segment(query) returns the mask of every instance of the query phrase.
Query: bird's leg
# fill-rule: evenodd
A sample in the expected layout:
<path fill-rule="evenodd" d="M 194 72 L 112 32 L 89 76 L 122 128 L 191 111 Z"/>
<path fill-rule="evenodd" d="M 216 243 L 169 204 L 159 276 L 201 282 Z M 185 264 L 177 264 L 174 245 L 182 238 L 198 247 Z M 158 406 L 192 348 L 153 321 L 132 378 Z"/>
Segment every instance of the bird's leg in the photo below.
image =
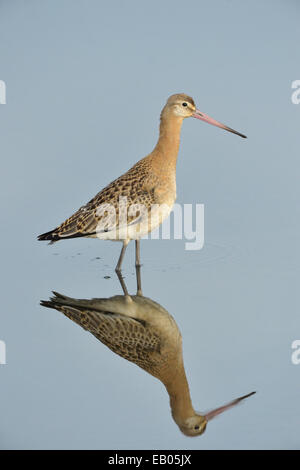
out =
<path fill-rule="evenodd" d="M 135 241 L 136 258 L 135 263 L 136 270 L 137 286 L 137 295 L 143 296 L 142 295 L 141 277 L 141 273 L 140 254 L 140 240 L 138 239 L 136 240 Z"/>
<path fill-rule="evenodd" d="M 119 259 L 115 269 L 115 271 L 117 275 L 123 291 L 125 296 L 128 297 L 129 297 L 128 291 L 121 272 L 121 268 L 123 260 L 127 246 L 129 242 L 130 241 L 124 240 Z"/>

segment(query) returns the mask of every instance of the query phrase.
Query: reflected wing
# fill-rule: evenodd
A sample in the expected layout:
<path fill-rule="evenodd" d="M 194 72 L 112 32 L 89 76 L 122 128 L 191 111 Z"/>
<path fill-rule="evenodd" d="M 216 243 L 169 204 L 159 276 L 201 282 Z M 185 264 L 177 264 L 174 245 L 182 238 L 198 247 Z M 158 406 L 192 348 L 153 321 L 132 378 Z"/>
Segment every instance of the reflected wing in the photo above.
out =
<path fill-rule="evenodd" d="M 55 293 L 56 296 L 49 301 L 41 301 L 41 305 L 56 309 L 61 312 L 76 323 L 91 333 L 114 352 L 124 358 L 135 363 L 142 368 L 146 370 L 154 366 L 157 361 L 157 356 L 160 352 L 161 342 L 159 337 L 144 321 L 119 314 L 95 310 L 81 305 L 75 306 L 76 300 L 65 297 Z"/>

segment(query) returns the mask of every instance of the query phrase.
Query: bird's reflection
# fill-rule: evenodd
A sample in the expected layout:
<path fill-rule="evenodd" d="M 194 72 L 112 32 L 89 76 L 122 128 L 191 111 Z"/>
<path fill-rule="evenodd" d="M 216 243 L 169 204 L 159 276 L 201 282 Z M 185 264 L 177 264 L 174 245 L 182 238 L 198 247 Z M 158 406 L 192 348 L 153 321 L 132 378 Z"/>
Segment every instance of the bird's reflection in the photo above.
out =
<path fill-rule="evenodd" d="M 91 333 L 111 350 L 125 359 L 134 363 L 162 382 L 166 388 L 170 398 L 171 412 L 174 420 L 184 434 L 188 436 L 196 436 L 204 433 L 208 421 L 256 392 L 254 392 L 236 399 L 225 405 L 203 414 L 197 413 L 193 407 L 184 367 L 182 352 L 182 339 L 180 331 L 173 317 L 160 305 L 149 298 L 139 295 L 132 296 L 126 295 L 118 295 L 108 298 L 74 299 L 53 291 L 54 296 L 48 301 L 41 301 L 42 306 L 56 309 Z"/>

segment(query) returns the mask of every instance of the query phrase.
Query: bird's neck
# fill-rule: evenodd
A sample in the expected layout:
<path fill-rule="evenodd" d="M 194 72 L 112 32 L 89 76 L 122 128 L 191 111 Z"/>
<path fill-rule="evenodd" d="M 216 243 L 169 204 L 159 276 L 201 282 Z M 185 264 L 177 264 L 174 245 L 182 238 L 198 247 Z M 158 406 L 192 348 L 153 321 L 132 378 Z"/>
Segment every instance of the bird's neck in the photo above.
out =
<path fill-rule="evenodd" d="M 185 420 L 196 414 L 193 408 L 188 384 L 184 368 L 182 363 L 179 368 L 180 369 L 175 370 L 173 375 L 165 384 L 167 390 L 170 398 L 170 403 L 172 415 L 174 420 L 179 426 L 183 424 Z"/>
<path fill-rule="evenodd" d="M 156 146 L 152 153 L 152 158 L 154 163 L 161 168 L 168 168 L 175 171 L 180 142 L 180 133 L 183 120 L 182 118 L 177 116 L 170 112 L 163 110 L 161 115 L 159 135 L 159 138 Z"/>

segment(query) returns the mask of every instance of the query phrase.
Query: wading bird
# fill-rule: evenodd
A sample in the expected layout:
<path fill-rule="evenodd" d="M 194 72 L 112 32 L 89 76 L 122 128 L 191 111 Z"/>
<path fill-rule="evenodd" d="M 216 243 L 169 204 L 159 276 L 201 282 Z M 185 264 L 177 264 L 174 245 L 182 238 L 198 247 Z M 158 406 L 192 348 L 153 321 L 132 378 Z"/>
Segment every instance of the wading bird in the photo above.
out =
<path fill-rule="evenodd" d="M 197 436 L 204 432 L 208 421 L 255 393 L 249 393 L 207 413 L 197 413 L 193 407 L 184 367 L 182 352 L 182 337 L 174 318 L 159 304 L 148 298 L 141 296 L 116 296 L 109 298 L 85 300 L 80 300 L 72 298 L 53 292 L 54 296 L 48 301 L 41 301 L 41 305 L 58 310 L 79 325 L 91 333 L 111 350 L 122 357 L 134 363 L 162 382 L 166 388 L 169 395 L 172 417 L 182 432 L 188 436 Z"/>
<path fill-rule="evenodd" d="M 245 138 L 246 136 L 213 119 L 197 109 L 193 99 L 185 94 L 175 94 L 169 98 L 161 113 L 159 137 L 157 144 L 150 154 L 136 163 L 132 168 L 107 186 L 63 223 L 54 229 L 39 236 L 38 240 L 50 240 L 51 242 L 78 237 L 91 237 L 107 240 L 122 241 L 123 245 L 118 262 L 115 269 L 121 279 L 120 272 L 126 248 L 130 240 L 135 240 L 136 248 L 136 266 L 140 266 L 140 239 L 160 225 L 164 219 L 168 217 L 176 199 L 176 164 L 179 147 L 181 126 L 185 118 L 193 117 L 221 128 Z M 139 292 L 141 293 L 140 279 L 137 278 Z"/>

